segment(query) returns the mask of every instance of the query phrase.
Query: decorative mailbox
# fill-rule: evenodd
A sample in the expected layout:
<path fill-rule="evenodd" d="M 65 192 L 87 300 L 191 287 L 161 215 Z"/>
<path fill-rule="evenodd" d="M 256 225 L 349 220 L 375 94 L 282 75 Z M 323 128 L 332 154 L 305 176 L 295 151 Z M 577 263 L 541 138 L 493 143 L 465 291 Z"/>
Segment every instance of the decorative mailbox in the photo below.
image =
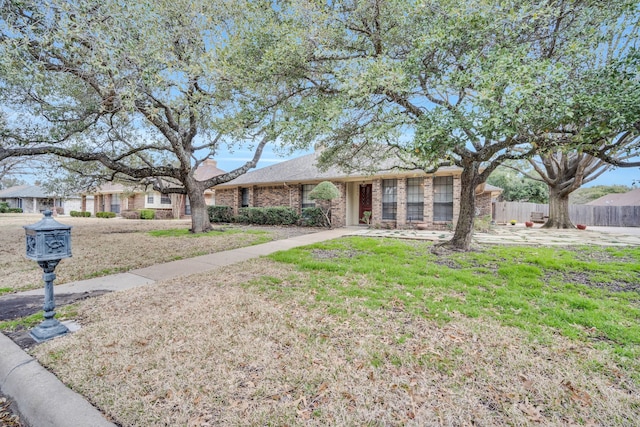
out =
<path fill-rule="evenodd" d="M 44 212 L 44 218 L 35 224 L 24 226 L 26 233 L 26 254 L 27 258 L 37 261 L 59 260 L 65 258 L 71 257 L 71 248 L 70 233 L 71 227 L 58 222 L 52 218 L 52 212 L 48 210 Z"/>
<path fill-rule="evenodd" d="M 30 335 L 37 343 L 68 333 L 68 328 L 55 319 L 55 303 L 53 289 L 53 282 L 56 276 L 54 270 L 61 259 L 71 257 L 71 244 L 70 233 L 71 227 L 57 222 L 52 217 L 52 212 L 47 210 L 42 220 L 32 225 L 24 226 L 26 233 L 26 257 L 38 262 L 43 271 L 43 279 L 45 283 L 44 319 L 41 324 L 31 330 Z"/>

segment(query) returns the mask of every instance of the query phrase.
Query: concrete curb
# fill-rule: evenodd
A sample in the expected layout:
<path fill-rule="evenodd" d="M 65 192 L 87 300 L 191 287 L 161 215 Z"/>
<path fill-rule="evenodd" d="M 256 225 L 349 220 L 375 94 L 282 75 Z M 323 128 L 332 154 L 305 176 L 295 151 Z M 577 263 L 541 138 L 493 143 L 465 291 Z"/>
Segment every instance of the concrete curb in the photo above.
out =
<path fill-rule="evenodd" d="M 66 427 L 73 426 L 116 427 L 113 423 L 106 420 L 101 412 L 87 402 L 82 396 L 68 388 L 51 373 L 44 368 L 33 358 L 28 355 L 10 339 L 4 335 L 0 333 L 0 391 L 13 400 L 22 420 L 32 427 Z"/>

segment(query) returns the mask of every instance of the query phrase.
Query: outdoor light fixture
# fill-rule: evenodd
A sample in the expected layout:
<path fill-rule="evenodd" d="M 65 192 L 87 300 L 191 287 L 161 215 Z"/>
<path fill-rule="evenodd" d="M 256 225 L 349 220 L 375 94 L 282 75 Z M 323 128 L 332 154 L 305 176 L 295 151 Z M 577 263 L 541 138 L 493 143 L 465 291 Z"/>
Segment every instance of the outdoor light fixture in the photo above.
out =
<path fill-rule="evenodd" d="M 44 212 L 44 218 L 35 224 L 24 226 L 26 233 L 26 257 L 35 261 L 43 270 L 43 279 L 45 283 L 44 320 L 41 324 L 31 330 L 30 335 L 38 343 L 67 333 L 68 329 L 55 318 L 55 304 L 53 292 L 54 271 L 61 259 L 71 257 L 71 244 L 70 233 L 71 227 L 55 221 L 52 217 L 52 212 L 48 210 Z"/>

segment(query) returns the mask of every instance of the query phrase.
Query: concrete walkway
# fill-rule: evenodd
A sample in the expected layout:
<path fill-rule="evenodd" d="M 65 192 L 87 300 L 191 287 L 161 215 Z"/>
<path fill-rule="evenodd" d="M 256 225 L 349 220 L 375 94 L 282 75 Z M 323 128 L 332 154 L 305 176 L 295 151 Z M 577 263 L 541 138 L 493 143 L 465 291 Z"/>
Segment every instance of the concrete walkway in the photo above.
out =
<path fill-rule="evenodd" d="M 5 335 L 0 334 L 0 391 L 14 401 L 23 422 L 32 427 L 67 427 L 71 426 L 116 427 L 81 396 L 67 387 Z M 158 281 L 207 271 L 276 252 L 341 237 L 353 233 L 355 229 L 341 228 L 303 235 L 288 239 L 274 241 L 258 245 L 156 265 L 119 274 L 80 281 L 55 286 L 55 293 L 81 293 L 98 290 L 119 291 L 152 284 Z M 30 295 L 43 295 L 43 289 L 38 289 L 10 295 L 5 298 L 17 298 Z"/>
<path fill-rule="evenodd" d="M 0 391 L 15 402 L 22 419 L 31 427 L 49 426 L 54 427 L 81 426 L 115 426 L 81 396 L 69 389 L 6 336 L 0 334 Z M 119 291 L 152 284 L 158 281 L 207 271 L 271 253 L 324 241 L 348 235 L 359 235 L 373 237 L 391 237 L 438 241 L 445 241 L 451 237 L 451 232 L 407 230 L 379 230 L 360 227 L 352 227 L 324 231 L 203 256 L 156 265 L 119 274 L 59 285 L 54 288 L 56 293 L 81 293 L 98 290 Z M 640 229 L 613 228 L 601 229 L 592 226 L 587 230 L 545 230 L 538 227 L 528 229 L 520 224 L 514 226 L 496 226 L 491 233 L 475 233 L 473 242 L 486 244 L 578 245 L 590 244 L 606 246 L 640 246 Z M 7 298 L 29 295 L 42 295 L 42 288 L 12 295 Z"/>

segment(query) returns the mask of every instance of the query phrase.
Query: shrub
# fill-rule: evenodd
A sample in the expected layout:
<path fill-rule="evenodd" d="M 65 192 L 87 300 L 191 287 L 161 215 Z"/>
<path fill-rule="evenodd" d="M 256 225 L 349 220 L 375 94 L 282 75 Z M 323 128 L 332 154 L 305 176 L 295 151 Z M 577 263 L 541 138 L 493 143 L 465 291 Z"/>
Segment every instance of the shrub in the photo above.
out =
<path fill-rule="evenodd" d="M 171 210 L 163 209 L 161 210 L 156 210 L 155 213 L 155 219 L 160 220 L 165 220 L 174 219 L 173 213 Z"/>
<path fill-rule="evenodd" d="M 87 211 L 70 211 L 70 216 L 75 217 L 90 217 L 91 215 L 91 213 Z"/>
<path fill-rule="evenodd" d="M 9 206 L 7 202 L 0 202 L 0 213 L 7 213 L 9 209 Z"/>
<path fill-rule="evenodd" d="M 326 227 L 329 225 L 326 220 L 326 218 L 321 208 L 317 207 L 311 207 L 309 208 L 304 208 L 302 211 L 301 225 L 309 227 Z"/>
<path fill-rule="evenodd" d="M 101 218 L 113 218 L 117 215 L 113 212 L 97 212 L 96 215 L 96 217 Z"/>
<path fill-rule="evenodd" d="M 121 213 L 121 217 L 127 219 L 140 219 L 140 212 L 136 211 L 122 211 Z"/>
<path fill-rule="evenodd" d="M 233 209 L 229 206 L 218 205 L 214 206 L 208 206 L 207 211 L 208 209 L 208 214 L 210 222 L 215 223 L 228 223 L 234 221 L 233 213 Z"/>
<path fill-rule="evenodd" d="M 262 225 L 289 225 L 296 224 L 300 219 L 300 217 L 294 209 L 286 207 L 268 207 L 264 208 L 253 207 L 239 209 L 239 215 L 235 217 L 235 222 Z"/>
<path fill-rule="evenodd" d="M 141 210 L 140 211 L 140 219 L 151 220 L 155 218 L 155 211 L 150 209 L 143 209 Z"/>
<path fill-rule="evenodd" d="M 9 208 L 8 211 L 8 213 L 23 213 L 23 209 L 21 208 Z"/>

